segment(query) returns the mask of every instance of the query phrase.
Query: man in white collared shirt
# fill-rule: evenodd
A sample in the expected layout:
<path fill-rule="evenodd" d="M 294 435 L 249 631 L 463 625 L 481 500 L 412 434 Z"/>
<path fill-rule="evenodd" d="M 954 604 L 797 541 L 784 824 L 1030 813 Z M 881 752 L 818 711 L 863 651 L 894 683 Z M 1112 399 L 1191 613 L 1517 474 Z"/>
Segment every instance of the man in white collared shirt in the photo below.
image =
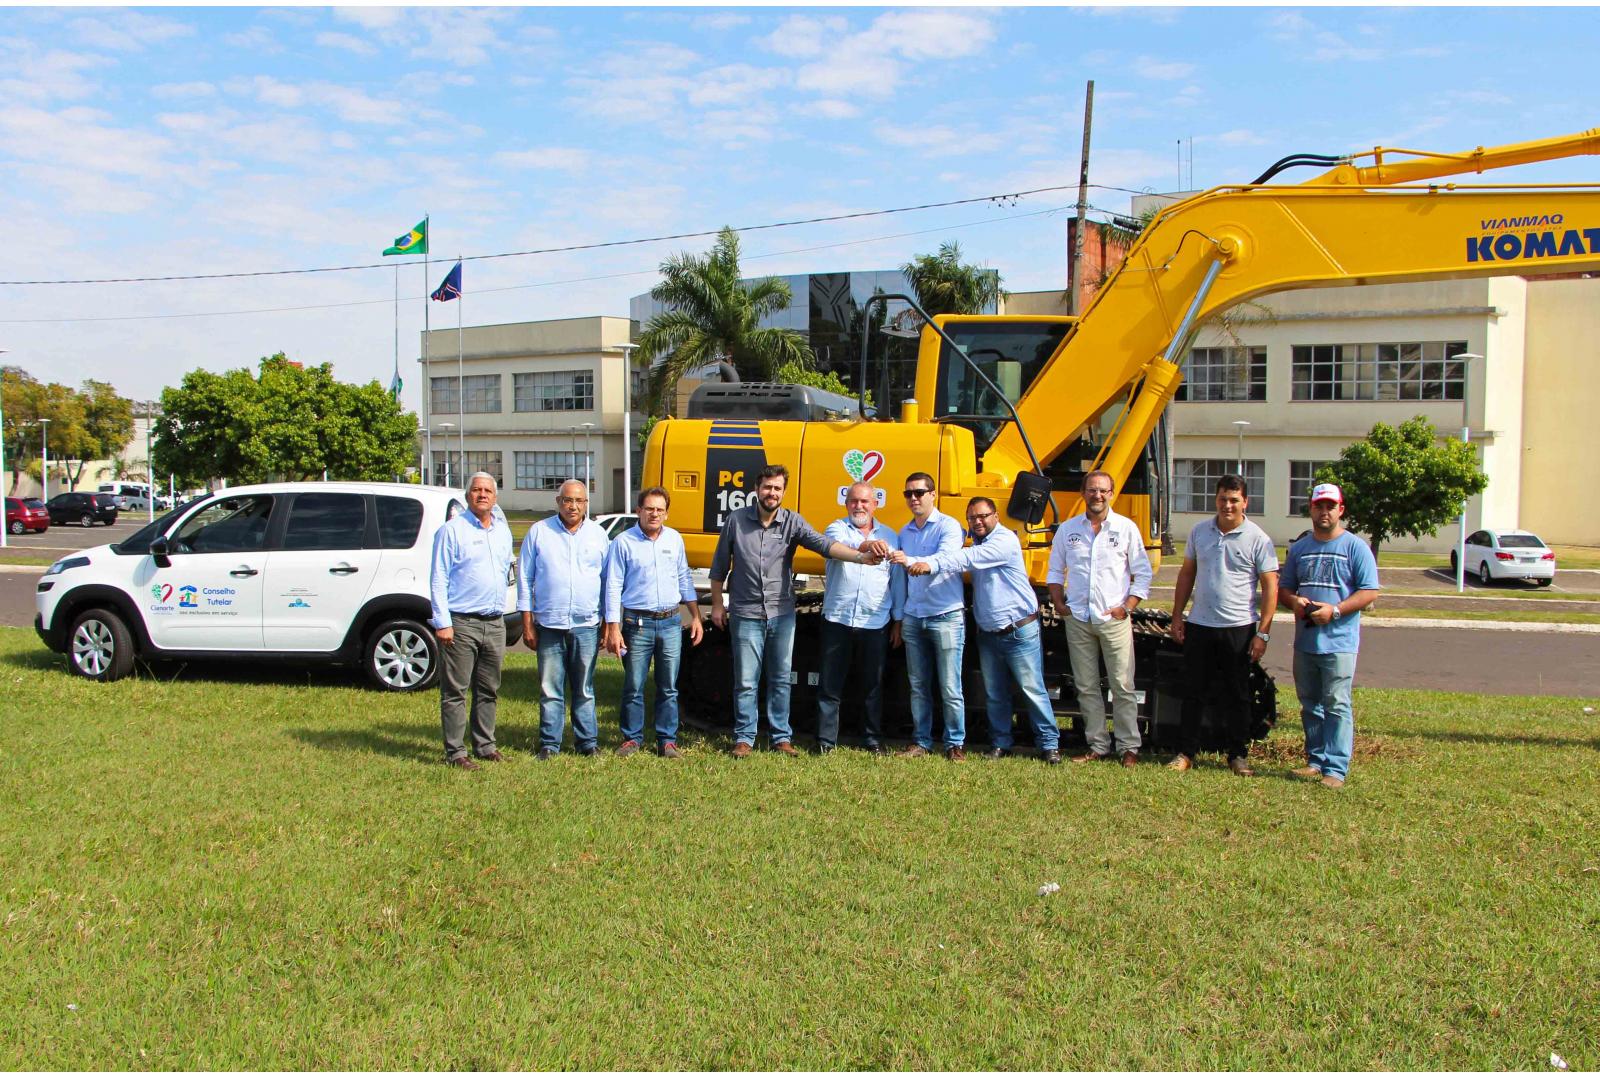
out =
<path fill-rule="evenodd" d="M 1113 701 L 1115 749 L 1125 767 L 1136 766 L 1141 745 L 1134 685 L 1134 651 L 1130 612 L 1148 596 L 1152 573 L 1139 528 L 1133 521 L 1110 510 L 1115 482 L 1107 472 L 1093 470 L 1083 480 L 1085 512 L 1060 525 L 1053 540 L 1047 582 L 1054 609 L 1064 620 L 1078 703 L 1084 719 L 1088 750 L 1072 760 L 1082 762 L 1113 758 L 1113 742 L 1106 723 L 1105 704 L 1101 692 L 1100 663 L 1104 662 Z"/>

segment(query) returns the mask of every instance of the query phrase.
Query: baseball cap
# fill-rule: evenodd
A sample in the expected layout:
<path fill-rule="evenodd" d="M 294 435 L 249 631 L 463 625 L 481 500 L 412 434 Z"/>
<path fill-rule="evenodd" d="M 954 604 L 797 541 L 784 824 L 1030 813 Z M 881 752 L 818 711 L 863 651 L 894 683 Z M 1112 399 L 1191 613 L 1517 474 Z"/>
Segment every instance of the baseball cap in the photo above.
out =
<path fill-rule="evenodd" d="M 1328 501 L 1334 501 L 1342 505 L 1344 501 L 1342 491 L 1338 485 L 1331 483 L 1322 483 L 1317 485 L 1312 489 L 1309 502 Z"/>

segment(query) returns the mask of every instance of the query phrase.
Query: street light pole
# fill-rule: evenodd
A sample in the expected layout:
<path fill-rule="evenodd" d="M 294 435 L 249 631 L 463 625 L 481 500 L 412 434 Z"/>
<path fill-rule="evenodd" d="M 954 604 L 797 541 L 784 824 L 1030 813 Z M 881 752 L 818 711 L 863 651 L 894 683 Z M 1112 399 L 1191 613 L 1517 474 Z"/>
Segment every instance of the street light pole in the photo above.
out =
<path fill-rule="evenodd" d="M 147 454 L 146 459 L 147 468 L 149 521 L 154 521 L 154 507 L 155 495 L 154 476 L 152 456 L 152 446 L 151 429 L 153 421 L 153 400 L 147 400 L 146 405 L 147 416 L 146 447 Z"/>
<path fill-rule="evenodd" d="M 1238 475 L 1243 477 L 1245 472 L 1243 452 L 1244 429 L 1249 426 L 1251 422 L 1246 420 L 1236 420 L 1231 423 L 1236 427 L 1237 439 L 1236 466 Z"/>
<path fill-rule="evenodd" d="M 449 444 L 449 433 L 456 425 L 450 422 L 441 422 L 439 426 L 444 431 L 445 483 L 446 488 L 451 487 L 451 462 Z"/>
<path fill-rule="evenodd" d="M 624 463 L 624 487 L 619 512 L 626 513 L 629 509 L 628 502 L 633 496 L 631 460 L 631 408 L 632 354 L 639 347 L 632 343 L 623 343 L 617 347 L 623 351 L 622 439 Z"/>
<path fill-rule="evenodd" d="M 51 421 L 47 418 L 39 418 L 38 423 L 42 430 L 41 453 L 42 457 L 41 480 L 44 502 L 48 503 L 49 496 L 48 491 L 48 425 Z"/>
<path fill-rule="evenodd" d="M 595 424 L 591 422 L 586 422 L 581 425 L 585 430 L 585 453 L 586 457 L 585 468 L 585 487 L 590 490 L 591 499 L 593 492 L 593 468 L 591 435 Z"/>
<path fill-rule="evenodd" d="M 1471 361 L 1484 359 L 1481 354 L 1467 352 L 1453 355 L 1449 359 L 1462 362 L 1462 427 L 1461 438 L 1464 444 L 1471 448 L 1470 437 L 1470 416 L 1468 404 L 1469 397 Z M 1464 593 L 1467 500 L 1463 498 L 1459 519 L 1456 567 L 1456 581 L 1458 593 Z"/>

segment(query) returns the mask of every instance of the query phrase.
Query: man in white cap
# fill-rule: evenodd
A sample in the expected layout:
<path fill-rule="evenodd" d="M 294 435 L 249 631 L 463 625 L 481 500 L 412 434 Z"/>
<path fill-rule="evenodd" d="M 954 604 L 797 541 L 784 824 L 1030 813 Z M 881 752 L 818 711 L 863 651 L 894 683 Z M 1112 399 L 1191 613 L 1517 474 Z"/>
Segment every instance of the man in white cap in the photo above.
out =
<path fill-rule="evenodd" d="M 1377 598 L 1380 586 L 1375 560 L 1368 544 L 1343 528 L 1343 492 L 1337 484 L 1319 483 L 1313 489 L 1310 500 L 1311 532 L 1290 546 L 1279 580 L 1279 604 L 1293 609 L 1296 618 L 1294 676 L 1304 729 L 1307 764 L 1291 774 L 1336 789 L 1345 785 L 1353 746 L 1352 687 L 1359 645 L 1360 611 Z"/>

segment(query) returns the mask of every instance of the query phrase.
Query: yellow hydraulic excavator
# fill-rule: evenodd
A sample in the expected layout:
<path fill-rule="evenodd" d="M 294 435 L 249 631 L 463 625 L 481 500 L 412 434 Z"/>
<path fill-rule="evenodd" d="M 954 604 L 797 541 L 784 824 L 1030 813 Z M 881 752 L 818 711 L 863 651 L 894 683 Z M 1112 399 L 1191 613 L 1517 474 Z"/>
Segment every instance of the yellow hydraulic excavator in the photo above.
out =
<path fill-rule="evenodd" d="M 671 524 L 684 534 L 692 564 L 708 567 L 724 514 L 749 500 L 762 465 L 784 463 L 792 473 L 785 504 L 819 527 L 842 515 L 842 492 L 852 481 L 882 479 L 881 518 L 898 529 L 909 519 L 902 501 L 888 496 L 914 470 L 936 476 L 941 511 L 962 518 L 968 498 L 987 495 L 1022 539 L 1030 576 L 1043 595 L 1050 542 L 1057 524 L 1080 511 L 1079 480 L 1091 467 L 1108 471 L 1117 481 L 1117 510 L 1138 522 L 1157 559 L 1166 476 L 1160 419 L 1182 380 L 1181 364 L 1196 327 L 1244 300 L 1284 289 L 1437 279 L 1600 270 L 1600 183 L 1497 185 L 1441 180 L 1522 164 L 1600 152 L 1600 130 L 1452 155 L 1383 148 L 1344 158 L 1297 155 L 1284 158 L 1251 184 L 1213 188 L 1166 207 L 1145 228 L 1120 267 L 1079 317 L 941 316 L 923 321 L 913 396 L 892 420 L 872 418 L 864 401 L 778 384 L 703 384 L 685 416 L 656 424 L 644 454 L 644 483 L 671 491 Z M 1155 745 L 1175 722 L 1181 687 L 1161 612 L 1143 618 L 1137 678 L 1146 695 L 1140 717 Z M 731 686 L 725 641 L 714 633 L 703 648 L 685 651 L 681 681 L 687 707 L 712 723 L 726 723 Z M 807 607 L 796 635 L 794 718 L 805 721 L 816 670 L 803 621 L 821 617 Z M 1075 699 L 1063 641 L 1046 634 L 1047 678 L 1060 715 L 1073 716 Z M 1258 734 L 1272 723 L 1275 690 L 1264 672 L 1256 673 Z M 1327 170 L 1302 184 L 1271 183 L 1282 170 L 1311 164 Z M 801 551 L 795 563 L 800 573 L 821 573 L 821 559 Z M 981 733 L 981 701 L 968 682 L 970 719 Z M 899 680 L 891 674 L 887 702 L 898 702 Z"/>

